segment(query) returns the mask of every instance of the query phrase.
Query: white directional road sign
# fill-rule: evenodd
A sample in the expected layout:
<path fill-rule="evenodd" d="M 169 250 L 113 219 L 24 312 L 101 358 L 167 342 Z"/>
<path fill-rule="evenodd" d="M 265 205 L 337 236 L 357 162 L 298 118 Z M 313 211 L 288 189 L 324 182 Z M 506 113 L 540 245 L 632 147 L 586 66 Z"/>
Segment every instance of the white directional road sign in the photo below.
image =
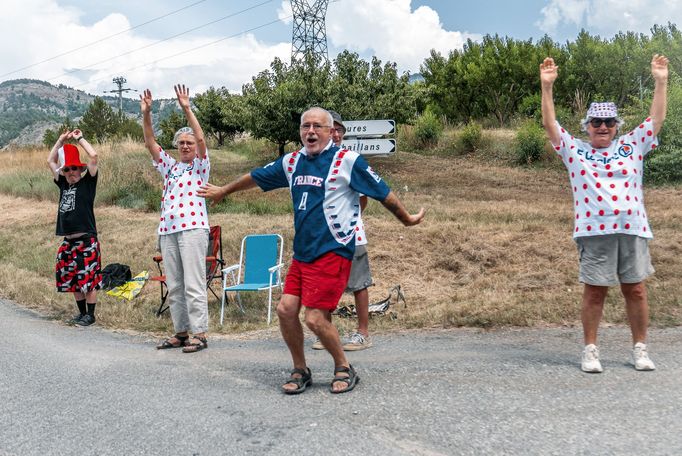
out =
<path fill-rule="evenodd" d="M 344 124 L 346 131 L 345 136 L 351 137 L 360 136 L 372 136 L 395 135 L 395 120 L 361 120 L 359 121 L 345 121 Z"/>
<path fill-rule="evenodd" d="M 361 154 L 362 155 L 387 155 L 396 151 L 396 139 L 378 139 L 356 138 L 344 138 L 341 145 L 341 149 L 347 149 Z"/>

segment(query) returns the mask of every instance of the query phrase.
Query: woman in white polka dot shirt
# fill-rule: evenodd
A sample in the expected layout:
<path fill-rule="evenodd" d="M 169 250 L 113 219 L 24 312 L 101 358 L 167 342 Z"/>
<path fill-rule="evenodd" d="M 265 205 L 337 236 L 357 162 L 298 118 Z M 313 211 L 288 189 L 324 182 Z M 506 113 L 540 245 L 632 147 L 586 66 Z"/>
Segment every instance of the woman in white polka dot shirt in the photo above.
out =
<path fill-rule="evenodd" d="M 205 258 L 207 250 L 209 226 L 205 199 L 197 195 L 196 191 L 209 180 L 210 162 L 203 132 L 190 106 L 189 89 L 182 85 L 176 85 L 174 89 L 189 126 L 177 131 L 172 144 L 177 148 L 178 159 L 174 158 L 160 147 L 154 137 L 151 115 L 152 95 L 148 88 L 140 97 L 145 144 L 151 155 L 154 166 L 163 177 L 163 192 L 158 232 L 168 288 L 168 298 L 175 334 L 158 345 L 158 349 L 183 348 L 183 352 L 194 352 L 207 348 L 208 312 L 206 283 Z"/>
<path fill-rule="evenodd" d="M 558 67 L 552 58 L 547 57 L 540 66 L 543 126 L 556 152 L 562 159 L 567 169 L 573 194 L 574 222 L 573 236 L 579 250 L 579 279 L 584 285 L 582 304 L 582 318 L 585 347 L 583 351 L 581 367 L 583 371 L 597 373 L 603 371 L 597 347 L 597 333 L 609 286 L 619 285 L 624 297 L 634 345 L 631 360 L 636 370 L 654 370 L 655 366 L 648 355 L 646 344 L 648 324 L 648 304 L 645 279 L 654 272 L 649 255 L 648 241 L 653 237 L 644 206 L 642 183 L 644 157 L 658 146 L 657 135 L 666 117 L 666 96 L 668 73 L 668 58 L 656 54 L 651 60 L 651 71 L 655 85 L 652 104 L 648 118 L 627 133 L 617 136 L 623 122 L 618 116 L 616 105 L 610 102 L 592 103 L 582 124 L 589 138 L 587 142 L 574 137 L 556 121 L 553 97 L 553 85 L 558 76 Z"/>

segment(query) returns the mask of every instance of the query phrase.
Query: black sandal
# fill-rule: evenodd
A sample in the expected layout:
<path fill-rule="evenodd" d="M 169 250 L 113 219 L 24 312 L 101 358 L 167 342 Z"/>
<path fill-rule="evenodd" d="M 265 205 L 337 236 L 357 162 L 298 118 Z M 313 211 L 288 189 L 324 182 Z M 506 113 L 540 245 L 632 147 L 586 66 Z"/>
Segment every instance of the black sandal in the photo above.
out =
<path fill-rule="evenodd" d="M 163 349 L 180 348 L 186 346 L 189 336 L 180 336 L 176 334 L 164 340 L 158 345 L 155 347 L 158 349 Z M 176 343 L 171 342 L 175 339 Z"/>
<path fill-rule="evenodd" d="M 194 353 L 202 350 L 207 348 L 207 340 L 205 337 L 201 337 L 193 336 L 186 344 L 182 351 L 185 353 Z M 191 340 L 197 340 L 200 342 L 192 342 Z"/>
<path fill-rule="evenodd" d="M 352 365 L 349 364 L 349 367 L 339 366 L 334 369 L 334 374 L 335 376 L 332 381 L 329 388 L 331 393 L 336 394 L 344 393 L 353 390 L 356 385 L 360 379 Z M 346 388 L 339 390 L 333 390 L 334 383 L 338 382 L 343 382 L 347 384 Z M 342 373 L 348 373 L 348 376 L 338 376 L 335 374 Z"/>
<path fill-rule="evenodd" d="M 282 387 L 283 392 L 290 395 L 299 394 L 306 390 L 307 387 L 312 386 L 312 375 L 310 369 L 306 367 L 306 369 L 295 368 L 291 371 L 290 378 Z M 292 390 L 283 388 L 288 384 L 294 384 L 298 387 Z M 302 377 L 293 377 L 294 374 L 298 374 Z"/>

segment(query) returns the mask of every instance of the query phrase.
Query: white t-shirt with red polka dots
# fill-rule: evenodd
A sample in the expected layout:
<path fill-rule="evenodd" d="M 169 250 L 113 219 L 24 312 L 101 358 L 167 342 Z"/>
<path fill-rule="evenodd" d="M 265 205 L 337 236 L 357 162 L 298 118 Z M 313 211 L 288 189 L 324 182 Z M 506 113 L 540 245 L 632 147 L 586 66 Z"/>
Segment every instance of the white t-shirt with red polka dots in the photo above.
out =
<path fill-rule="evenodd" d="M 357 223 L 355 227 L 355 246 L 361 245 L 365 245 L 368 243 L 365 232 L 364 228 L 364 224 L 361 215 L 359 213 Z"/>
<path fill-rule="evenodd" d="M 554 145 L 557 154 L 561 156 L 568 171 L 573 194 L 574 218 L 575 223 L 573 237 L 603 235 L 619 233 L 635 235 L 645 238 L 653 238 L 644 206 L 642 183 L 644 156 L 656 147 L 658 142 L 651 119 L 647 119 L 630 132 L 619 137 L 606 148 L 594 148 L 588 143 L 573 137 L 557 123 L 561 138 L 561 145 Z"/>
<path fill-rule="evenodd" d="M 164 179 L 163 194 L 161 204 L 161 213 L 158 234 L 163 235 L 197 228 L 209 229 L 208 219 L 205 199 L 196 194 L 197 190 L 209 180 L 210 165 L 208 149 L 203 160 L 197 157 L 190 163 L 179 162 L 166 153 L 163 149 L 160 149 L 160 158 L 153 166 L 160 172 Z"/>

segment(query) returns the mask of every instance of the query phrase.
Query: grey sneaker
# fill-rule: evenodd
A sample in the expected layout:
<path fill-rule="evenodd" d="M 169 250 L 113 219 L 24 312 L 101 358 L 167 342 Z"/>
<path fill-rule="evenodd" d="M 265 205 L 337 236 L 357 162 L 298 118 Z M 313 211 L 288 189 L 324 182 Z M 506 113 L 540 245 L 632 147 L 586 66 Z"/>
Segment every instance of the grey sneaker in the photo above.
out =
<path fill-rule="evenodd" d="M 343 349 L 346 351 L 357 351 L 366 349 L 372 346 L 371 340 L 369 336 L 365 336 L 358 332 L 354 332 L 343 344 Z"/>
<path fill-rule="evenodd" d="M 582 358 L 581 367 L 582 371 L 590 373 L 599 373 L 603 372 L 603 369 L 599 359 L 599 352 L 597 347 L 593 344 L 588 344 L 590 345 L 585 346 L 584 350 L 582 354 Z"/>
<path fill-rule="evenodd" d="M 631 364 L 633 364 L 636 370 L 641 371 L 650 371 L 655 370 L 655 366 L 652 360 L 649 358 L 646 344 L 639 342 L 634 346 L 632 354 Z"/>
<path fill-rule="evenodd" d="M 319 338 L 317 338 L 312 345 L 312 349 L 317 350 L 322 350 L 325 348 L 321 342 Z"/>
<path fill-rule="evenodd" d="M 82 326 L 88 326 L 92 325 L 96 321 L 95 317 L 85 313 L 77 323 L 77 325 Z"/>

